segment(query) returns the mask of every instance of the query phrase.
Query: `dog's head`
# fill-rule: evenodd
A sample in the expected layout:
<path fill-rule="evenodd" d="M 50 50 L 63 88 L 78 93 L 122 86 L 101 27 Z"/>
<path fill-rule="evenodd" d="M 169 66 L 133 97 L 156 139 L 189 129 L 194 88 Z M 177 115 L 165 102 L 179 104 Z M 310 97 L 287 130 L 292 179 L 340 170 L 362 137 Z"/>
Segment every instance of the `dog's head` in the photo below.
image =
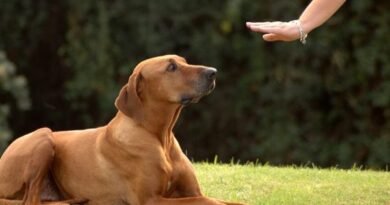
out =
<path fill-rule="evenodd" d="M 202 97 L 208 94 L 214 89 L 217 69 L 200 65 L 189 65 L 184 58 L 176 55 L 166 55 L 145 60 L 138 64 L 129 78 L 128 82 L 121 90 L 115 102 L 116 107 L 122 112 L 128 116 L 136 118 L 138 111 L 142 106 L 144 102 L 149 102 L 166 103 L 186 105 L 190 103 L 198 102 Z"/>

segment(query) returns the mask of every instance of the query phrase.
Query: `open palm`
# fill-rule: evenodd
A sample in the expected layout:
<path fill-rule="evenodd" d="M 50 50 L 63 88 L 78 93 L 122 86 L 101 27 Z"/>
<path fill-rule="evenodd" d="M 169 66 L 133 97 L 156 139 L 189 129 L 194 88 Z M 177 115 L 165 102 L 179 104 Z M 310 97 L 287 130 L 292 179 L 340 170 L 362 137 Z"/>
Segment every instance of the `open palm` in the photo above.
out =
<path fill-rule="evenodd" d="M 277 21 L 273 22 L 247 22 L 246 25 L 251 31 L 261 33 L 263 34 L 263 39 L 266 41 L 293 41 L 299 39 L 300 37 L 299 29 L 297 27 L 295 23 L 291 22 L 284 22 Z"/>

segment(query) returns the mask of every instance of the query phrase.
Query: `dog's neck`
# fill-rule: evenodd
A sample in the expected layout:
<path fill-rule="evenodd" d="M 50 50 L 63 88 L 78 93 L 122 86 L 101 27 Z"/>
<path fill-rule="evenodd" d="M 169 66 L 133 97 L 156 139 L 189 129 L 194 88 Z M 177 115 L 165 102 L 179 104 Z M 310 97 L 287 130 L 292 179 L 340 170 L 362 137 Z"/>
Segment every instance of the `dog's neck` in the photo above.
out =
<path fill-rule="evenodd" d="M 163 103 L 143 102 L 143 106 L 139 108 L 142 112 L 141 117 L 138 116 L 137 118 L 129 116 L 119 111 L 116 116 L 112 121 L 120 121 L 123 123 L 129 123 L 128 120 L 130 120 L 132 125 L 139 127 L 146 130 L 154 136 L 158 138 L 162 145 L 164 149 L 169 149 L 172 144 L 174 140 L 173 138 L 172 131 L 177 120 L 180 114 L 181 110 L 183 106 L 178 104 L 167 103 Z M 110 132 L 115 132 L 116 128 L 114 127 L 110 127 Z"/>
<path fill-rule="evenodd" d="M 164 103 L 144 102 L 143 118 L 141 124 L 150 132 L 157 136 L 161 142 L 164 147 L 168 148 L 173 141 L 172 136 L 172 131 L 180 114 L 182 107 L 181 105 L 169 103 Z"/>

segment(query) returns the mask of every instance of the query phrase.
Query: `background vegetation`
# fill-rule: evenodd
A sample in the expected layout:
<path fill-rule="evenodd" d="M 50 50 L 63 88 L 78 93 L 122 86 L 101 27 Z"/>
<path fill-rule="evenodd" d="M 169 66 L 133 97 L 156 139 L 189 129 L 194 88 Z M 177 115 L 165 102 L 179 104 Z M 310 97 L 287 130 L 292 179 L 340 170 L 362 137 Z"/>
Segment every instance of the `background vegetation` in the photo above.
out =
<path fill-rule="evenodd" d="M 298 43 L 264 43 L 258 35 L 248 32 L 244 25 L 246 21 L 295 19 L 310 1 L 197 0 L 133 1 L 119 0 L 64 0 L 60 1 L 42 0 L 16 0 L 0 2 L 0 49 L 7 55 L 0 58 L 0 133 L 1 149 L 14 138 L 43 126 L 48 126 L 55 130 L 78 129 L 101 125 L 108 122 L 116 111 L 113 102 L 119 90 L 136 64 L 145 58 L 168 53 L 175 53 L 185 57 L 192 63 L 205 64 L 219 68 L 216 90 L 198 104 L 186 108 L 176 128 L 177 137 L 190 157 L 196 160 L 203 160 L 218 155 L 221 160 L 229 160 L 233 157 L 242 161 L 257 160 L 274 164 L 303 164 L 312 162 L 320 166 L 350 167 L 355 163 L 373 168 L 384 168 L 390 164 L 390 23 L 389 1 L 382 0 L 374 1 L 368 0 L 350 1 L 324 26 L 310 34 L 307 45 L 303 46 Z M 17 66 L 9 69 L 10 61 Z"/>

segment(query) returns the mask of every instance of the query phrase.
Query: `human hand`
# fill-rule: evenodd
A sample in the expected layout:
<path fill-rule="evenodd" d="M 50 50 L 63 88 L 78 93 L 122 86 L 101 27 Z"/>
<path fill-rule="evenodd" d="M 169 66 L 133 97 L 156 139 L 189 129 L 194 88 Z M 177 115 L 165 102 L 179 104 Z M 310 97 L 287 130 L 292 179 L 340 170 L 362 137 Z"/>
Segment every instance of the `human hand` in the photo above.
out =
<path fill-rule="evenodd" d="M 288 22 L 284 22 L 276 21 L 274 22 L 247 22 L 246 25 L 251 31 L 259 33 L 263 33 L 263 39 L 266 41 L 293 41 L 301 38 L 299 28 L 296 23 L 292 21 Z"/>

